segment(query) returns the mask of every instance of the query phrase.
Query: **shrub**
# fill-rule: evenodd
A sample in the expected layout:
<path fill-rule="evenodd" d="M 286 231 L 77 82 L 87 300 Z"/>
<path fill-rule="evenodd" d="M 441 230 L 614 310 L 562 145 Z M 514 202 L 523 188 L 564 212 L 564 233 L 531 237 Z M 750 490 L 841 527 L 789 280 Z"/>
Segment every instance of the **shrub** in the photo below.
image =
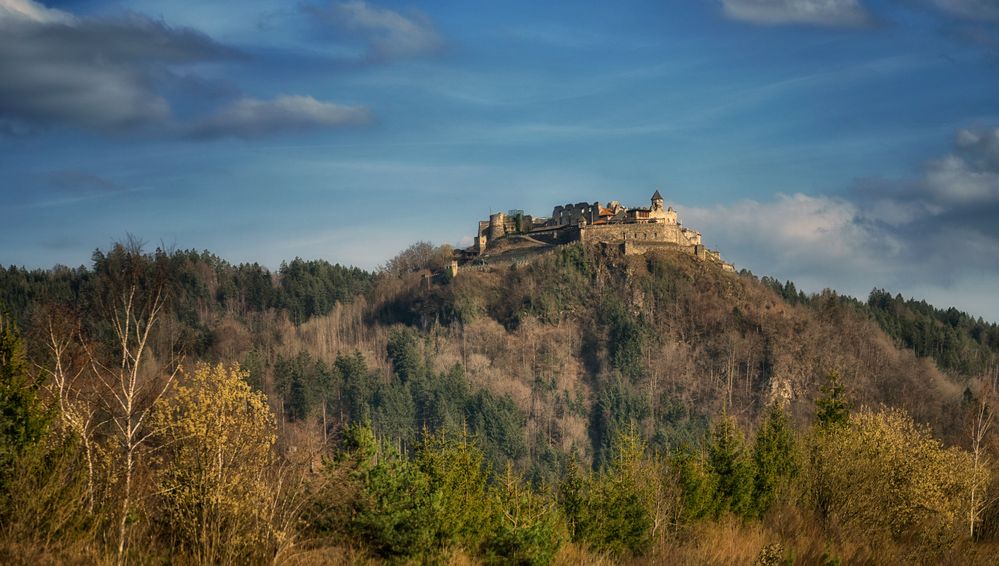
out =
<path fill-rule="evenodd" d="M 236 365 L 230 367 L 199 364 L 193 374 L 185 374 L 172 396 L 159 402 L 154 413 L 155 428 L 162 431 L 162 445 L 159 451 L 161 465 L 157 475 L 161 497 L 161 519 L 178 548 L 198 563 L 237 563 L 269 559 L 281 534 L 270 525 L 276 493 L 268 475 L 275 460 L 276 424 L 263 393 L 253 391 L 245 380 L 246 374 Z"/>
<path fill-rule="evenodd" d="M 965 532 L 963 522 L 968 516 L 968 495 L 975 478 L 971 456 L 958 448 L 944 448 L 926 427 L 917 425 L 908 414 L 898 409 L 885 409 L 877 412 L 864 411 L 851 417 L 845 426 L 817 430 L 813 439 L 810 484 L 813 503 L 828 520 L 854 533 L 863 533 L 868 540 L 884 537 L 899 540 L 910 539 L 938 547 L 947 546 Z"/>

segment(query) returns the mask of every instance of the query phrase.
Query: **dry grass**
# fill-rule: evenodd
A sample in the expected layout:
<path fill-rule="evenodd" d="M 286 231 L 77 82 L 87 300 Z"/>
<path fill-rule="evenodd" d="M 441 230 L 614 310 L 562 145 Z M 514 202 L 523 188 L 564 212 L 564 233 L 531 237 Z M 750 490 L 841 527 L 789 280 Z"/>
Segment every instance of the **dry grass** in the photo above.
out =
<path fill-rule="evenodd" d="M 567 544 L 560 549 L 559 553 L 555 556 L 554 566 L 574 566 L 578 565 L 597 566 L 612 566 L 620 562 L 607 555 L 593 552 L 577 544 Z"/>
<path fill-rule="evenodd" d="M 287 557 L 280 557 L 275 560 L 275 564 L 281 566 L 351 566 L 355 565 L 360 566 L 378 564 L 378 561 L 355 549 L 339 546 L 329 546 L 289 553 Z"/>
<path fill-rule="evenodd" d="M 927 541 L 896 542 L 889 540 L 866 540 L 860 535 L 853 537 L 834 532 L 826 532 L 816 519 L 792 507 L 778 507 L 762 521 L 745 522 L 731 517 L 715 522 L 705 522 L 694 526 L 675 539 L 665 541 L 645 556 L 632 559 L 628 563 L 639 564 L 701 565 L 755 564 L 766 546 L 776 547 L 786 562 L 796 564 L 919 564 L 988 565 L 995 564 L 999 551 L 999 544 L 963 542 L 954 547 L 935 548 L 928 545 Z"/>

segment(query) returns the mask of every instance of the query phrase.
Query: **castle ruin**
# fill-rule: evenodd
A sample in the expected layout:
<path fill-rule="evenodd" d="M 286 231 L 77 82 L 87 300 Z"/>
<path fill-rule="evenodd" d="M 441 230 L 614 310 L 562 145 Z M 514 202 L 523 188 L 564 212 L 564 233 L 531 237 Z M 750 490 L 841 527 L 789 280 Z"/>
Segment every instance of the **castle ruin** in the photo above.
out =
<path fill-rule="evenodd" d="M 477 234 L 472 246 L 464 252 L 466 259 L 473 259 L 489 252 L 515 237 L 540 244 L 557 245 L 578 242 L 618 246 L 625 255 L 640 254 L 661 249 L 671 249 L 687 252 L 702 260 L 720 264 L 726 270 L 734 270 L 733 266 L 722 261 L 718 252 L 707 248 L 702 244 L 700 232 L 682 226 L 673 207 L 667 207 L 658 189 L 651 197 L 651 207 L 626 208 L 617 201 L 611 201 L 605 206 L 599 202 L 559 205 L 554 208 L 550 217 L 535 217 L 518 210 L 508 214 L 501 212 L 493 214 L 487 220 L 479 221 Z"/>

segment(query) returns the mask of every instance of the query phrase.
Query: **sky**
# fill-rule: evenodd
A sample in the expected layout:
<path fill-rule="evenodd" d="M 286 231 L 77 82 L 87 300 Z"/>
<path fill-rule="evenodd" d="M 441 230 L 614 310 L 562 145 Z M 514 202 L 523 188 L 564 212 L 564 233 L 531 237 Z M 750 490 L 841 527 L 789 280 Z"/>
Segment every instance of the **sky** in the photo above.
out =
<path fill-rule="evenodd" d="M 645 206 L 656 189 L 705 240 L 739 268 L 792 281 L 808 292 L 829 288 L 864 299 L 875 286 L 999 322 L 999 0 L 838 0 L 480 1 L 444 2 L 137 0 L 60 1 L 0 0 L 0 264 L 40 268 L 89 265 L 91 253 L 133 234 L 154 247 L 209 250 L 232 262 L 258 262 L 273 269 L 296 256 L 375 268 L 417 240 L 468 246 L 480 218 L 512 208 L 546 216 L 556 204 L 618 200 L 627 206 Z"/>

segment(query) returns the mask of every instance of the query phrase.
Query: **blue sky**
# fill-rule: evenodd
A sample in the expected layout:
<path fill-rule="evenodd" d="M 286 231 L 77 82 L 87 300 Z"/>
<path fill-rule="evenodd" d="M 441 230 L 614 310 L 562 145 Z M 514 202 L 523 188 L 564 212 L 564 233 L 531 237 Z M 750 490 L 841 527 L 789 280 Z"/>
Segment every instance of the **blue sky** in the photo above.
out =
<path fill-rule="evenodd" d="M 647 2 L 361 2 L 246 0 L 240 3 L 172 0 L 35 2 L 31 0 L 0 1 L 0 263 L 40 267 L 87 264 L 92 251 L 132 233 L 153 244 L 210 250 L 232 261 L 257 261 L 271 267 L 299 255 L 373 268 L 416 240 L 468 245 L 478 219 L 492 211 L 519 208 L 542 215 L 563 202 L 616 200 L 642 206 L 658 188 L 688 224 L 739 267 L 795 281 L 809 291 L 829 287 L 863 297 L 876 286 L 999 319 L 999 0 L 695 0 Z"/>

